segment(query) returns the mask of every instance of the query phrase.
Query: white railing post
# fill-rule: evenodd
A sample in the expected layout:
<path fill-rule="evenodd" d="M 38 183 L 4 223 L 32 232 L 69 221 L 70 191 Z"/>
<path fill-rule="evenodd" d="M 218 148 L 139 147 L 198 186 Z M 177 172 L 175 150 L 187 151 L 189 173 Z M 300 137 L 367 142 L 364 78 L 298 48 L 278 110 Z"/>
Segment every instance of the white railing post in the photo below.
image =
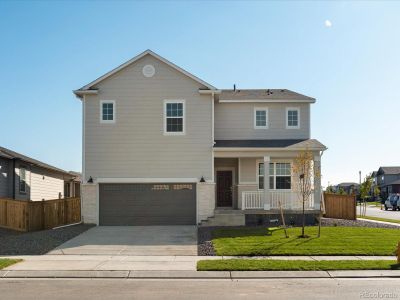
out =
<path fill-rule="evenodd" d="M 314 157 L 313 166 L 315 175 L 314 176 L 314 187 L 313 200 L 314 198 L 313 208 L 317 210 L 320 210 L 320 203 L 319 199 L 321 199 L 321 156 L 319 155 L 315 155 Z M 312 203 L 310 200 L 310 207 Z"/>
<path fill-rule="evenodd" d="M 264 156 L 264 199 L 264 210 L 270 210 L 271 208 L 271 196 L 269 190 L 269 169 L 270 157 L 268 156 Z"/>

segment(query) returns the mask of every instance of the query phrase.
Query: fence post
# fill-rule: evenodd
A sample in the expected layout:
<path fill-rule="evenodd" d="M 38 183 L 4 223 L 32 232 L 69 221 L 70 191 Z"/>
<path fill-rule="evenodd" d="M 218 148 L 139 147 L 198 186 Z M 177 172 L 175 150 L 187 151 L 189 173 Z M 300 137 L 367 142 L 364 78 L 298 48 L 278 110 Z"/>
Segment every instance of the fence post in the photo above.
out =
<path fill-rule="evenodd" d="M 64 203 L 64 225 L 69 223 L 66 222 L 68 221 L 67 212 L 67 198 L 65 198 L 63 199 Z"/>
<path fill-rule="evenodd" d="M 45 201 L 43 198 L 41 203 L 42 209 L 42 228 L 40 229 L 44 230 L 45 228 L 45 207 L 44 203 L 45 205 Z"/>

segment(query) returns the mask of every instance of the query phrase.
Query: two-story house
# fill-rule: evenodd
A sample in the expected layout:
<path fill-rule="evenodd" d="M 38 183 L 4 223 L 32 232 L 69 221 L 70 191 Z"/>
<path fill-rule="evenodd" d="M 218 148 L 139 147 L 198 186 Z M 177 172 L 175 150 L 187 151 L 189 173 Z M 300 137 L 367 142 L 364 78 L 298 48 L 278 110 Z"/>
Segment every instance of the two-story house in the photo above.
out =
<path fill-rule="evenodd" d="M 84 222 L 102 225 L 164 225 L 197 224 L 209 220 L 209 224 L 241 225 L 259 223 L 276 217 L 279 202 L 287 212 L 298 214 L 302 206 L 301 201 L 294 189 L 291 163 L 301 150 L 310 150 L 314 154 L 314 166 L 320 167 L 321 154 L 327 148 L 316 140 L 310 138 L 310 106 L 316 99 L 284 89 L 228 90 L 216 88 L 149 50 L 148 50 L 74 92 L 82 102 L 83 112 L 83 164 L 82 209 Z M 309 212 L 316 214 L 319 210 L 321 191 L 320 179 L 315 177 L 313 198 L 305 205 Z"/>
<path fill-rule="evenodd" d="M 387 198 L 389 194 L 396 193 L 400 193 L 400 166 L 389 166 L 387 167 L 380 167 L 376 173 L 376 178 L 377 184 L 381 191 L 381 196 L 385 199 Z"/>

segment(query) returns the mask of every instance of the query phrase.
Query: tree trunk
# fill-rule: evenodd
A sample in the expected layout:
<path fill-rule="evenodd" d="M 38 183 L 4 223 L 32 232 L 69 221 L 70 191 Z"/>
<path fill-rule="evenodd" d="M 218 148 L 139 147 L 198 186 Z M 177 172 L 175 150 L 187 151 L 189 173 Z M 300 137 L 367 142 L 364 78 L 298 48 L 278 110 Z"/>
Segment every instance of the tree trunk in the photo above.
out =
<path fill-rule="evenodd" d="M 303 213 L 302 218 L 302 237 L 305 237 L 305 197 L 303 193 L 302 213 Z"/>

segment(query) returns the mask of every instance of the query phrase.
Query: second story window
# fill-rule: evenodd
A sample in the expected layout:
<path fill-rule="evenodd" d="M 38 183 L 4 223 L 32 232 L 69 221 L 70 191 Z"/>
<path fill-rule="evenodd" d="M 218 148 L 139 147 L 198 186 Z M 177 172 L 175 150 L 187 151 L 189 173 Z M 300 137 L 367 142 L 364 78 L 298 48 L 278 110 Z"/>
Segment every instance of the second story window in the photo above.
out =
<path fill-rule="evenodd" d="M 298 108 L 292 108 L 290 107 L 286 109 L 286 115 L 287 113 L 286 120 L 286 128 L 291 129 L 299 129 L 300 127 L 300 109 Z"/>
<path fill-rule="evenodd" d="M 267 129 L 268 127 L 268 109 L 266 108 L 255 108 L 254 111 L 254 128 L 257 129 Z"/>
<path fill-rule="evenodd" d="M 100 103 L 100 122 L 103 123 L 115 123 L 115 101 L 113 100 L 102 100 Z"/>
<path fill-rule="evenodd" d="M 19 192 L 22 193 L 26 193 L 26 169 L 22 167 L 21 166 L 19 173 Z"/>
<path fill-rule="evenodd" d="M 169 135 L 185 135 L 185 104 L 184 100 L 165 100 L 164 105 L 164 134 Z"/>

